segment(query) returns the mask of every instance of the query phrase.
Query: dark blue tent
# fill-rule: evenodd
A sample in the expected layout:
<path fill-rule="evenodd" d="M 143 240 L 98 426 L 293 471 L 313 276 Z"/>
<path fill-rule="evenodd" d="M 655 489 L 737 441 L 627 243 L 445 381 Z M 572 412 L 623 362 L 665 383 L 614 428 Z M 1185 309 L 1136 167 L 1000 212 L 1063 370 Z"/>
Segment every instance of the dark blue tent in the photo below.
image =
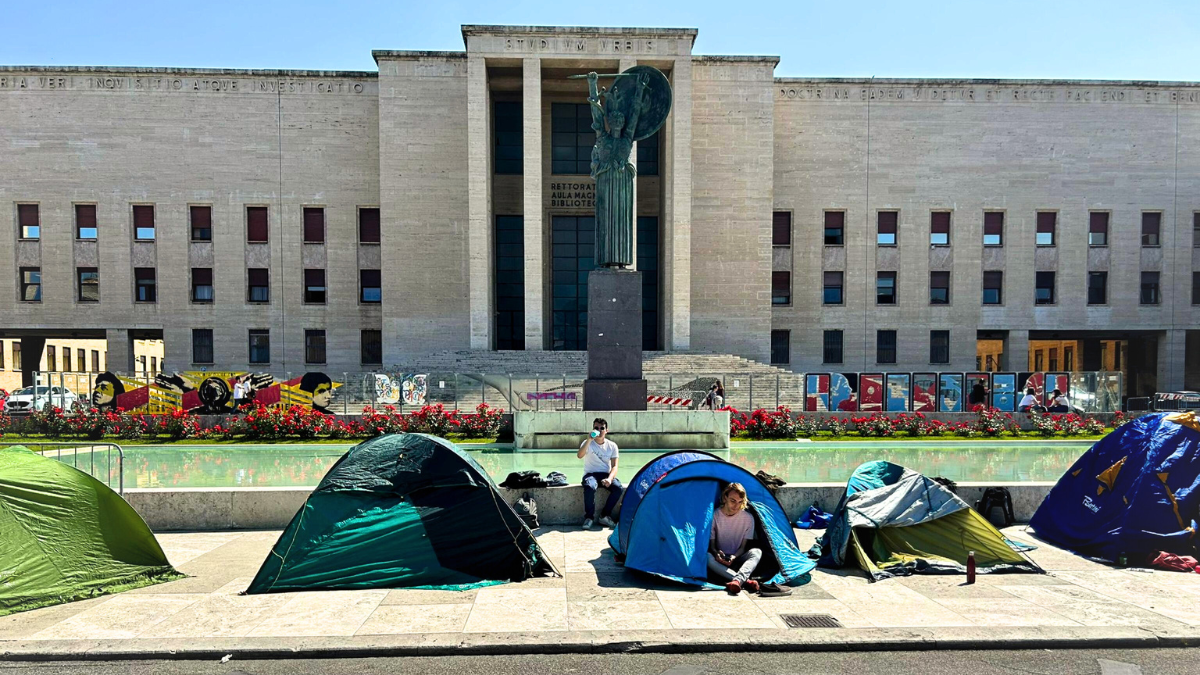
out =
<path fill-rule="evenodd" d="M 1140 564 L 1160 551 L 1192 555 L 1196 550 L 1195 520 L 1200 502 L 1200 420 L 1190 413 L 1153 413 L 1128 422 L 1105 437 L 1083 454 L 1051 490 L 1029 523 L 1040 538 L 1077 553 L 1116 562 L 1123 557 L 1132 564 Z"/>
<path fill-rule="evenodd" d="M 755 516 L 758 536 L 764 548 L 764 558 L 754 576 L 782 584 L 798 585 L 808 582 L 810 570 L 815 566 L 799 548 L 790 524 L 779 502 L 754 476 L 744 469 L 707 453 L 692 451 L 681 451 L 662 455 L 648 463 L 635 475 L 624 495 L 618 526 L 609 537 L 609 543 L 627 567 L 693 585 L 707 586 L 707 552 L 716 502 L 721 486 L 737 481 L 746 488 L 751 513 Z"/>

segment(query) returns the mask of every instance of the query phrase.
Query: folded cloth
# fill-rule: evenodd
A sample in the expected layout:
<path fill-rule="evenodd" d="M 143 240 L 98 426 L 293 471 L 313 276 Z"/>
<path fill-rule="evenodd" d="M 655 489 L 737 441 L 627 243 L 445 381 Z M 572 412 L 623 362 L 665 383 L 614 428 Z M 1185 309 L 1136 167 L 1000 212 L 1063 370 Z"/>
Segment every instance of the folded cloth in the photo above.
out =
<path fill-rule="evenodd" d="M 785 481 L 774 475 L 768 473 L 764 470 L 760 470 L 754 475 L 767 489 L 773 496 L 781 486 L 787 485 Z"/>
<path fill-rule="evenodd" d="M 500 487 L 512 489 L 533 488 L 548 487 L 548 481 L 540 476 L 538 471 L 529 471 L 513 472 L 509 473 L 505 481 L 500 484 Z"/>
<path fill-rule="evenodd" d="M 549 487 L 563 487 L 568 485 L 568 481 L 566 475 L 561 472 L 553 471 L 546 475 L 545 481 L 546 480 Z"/>
<path fill-rule="evenodd" d="M 827 529 L 832 515 L 822 511 L 819 507 L 814 504 L 796 521 L 795 527 L 799 529 Z"/>
<path fill-rule="evenodd" d="M 1181 556 L 1167 552 L 1159 552 L 1157 556 L 1151 561 L 1150 566 L 1154 568 L 1169 570 L 1188 572 L 1196 571 L 1200 573 L 1200 561 L 1193 557 L 1189 556 Z"/>

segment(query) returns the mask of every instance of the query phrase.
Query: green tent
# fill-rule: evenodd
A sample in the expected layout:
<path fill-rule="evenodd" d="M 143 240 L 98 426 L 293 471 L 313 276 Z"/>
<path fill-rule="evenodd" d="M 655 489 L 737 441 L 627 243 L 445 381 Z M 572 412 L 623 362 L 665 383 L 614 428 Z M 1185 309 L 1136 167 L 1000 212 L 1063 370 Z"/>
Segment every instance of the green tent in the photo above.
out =
<path fill-rule="evenodd" d="M 0 449 L 0 615 L 137 588 L 182 577 L 171 565 L 146 523 L 119 495 L 91 476 L 57 460 L 36 454 L 19 445 Z"/>
<path fill-rule="evenodd" d="M 331 468 L 280 537 L 250 585 L 247 594 L 305 590 L 428 587 L 461 589 L 557 573 L 530 531 L 503 498 L 484 469 L 447 440 L 421 434 L 389 434 L 356 445 Z"/>
<path fill-rule="evenodd" d="M 974 551 L 978 573 L 1042 572 L 1040 568 L 1013 549 L 995 527 L 945 486 L 914 471 L 885 461 L 872 461 L 859 466 L 848 481 L 846 491 L 832 517 L 826 533 L 810 554 L 819 552 L 821 567 L 859 566 L 875 580 L 918 573 L 929 574 L 965 573 L 969 551 Z"/>

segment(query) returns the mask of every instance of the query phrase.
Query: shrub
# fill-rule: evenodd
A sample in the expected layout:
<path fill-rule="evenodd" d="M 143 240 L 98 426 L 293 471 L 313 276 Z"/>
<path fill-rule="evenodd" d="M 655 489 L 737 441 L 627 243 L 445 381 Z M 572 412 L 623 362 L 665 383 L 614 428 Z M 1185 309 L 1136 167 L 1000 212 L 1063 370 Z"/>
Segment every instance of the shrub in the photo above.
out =
<path fill-rule="evenodd" d="M 1123 411 L 1117 411 L 1113 413 L 1111 421 L 1110 426 L 1114 428 L 1119 427 L 1127 421 L 1127 417 Z"/>
<path fill-rule="evenodd" d="M 752 438 L 765 439 L 778 439 L 795 438 L 798 433 L 797 422 L 792 416 L 791 410 L 785 406 L 780 406 L 774 411 L 768 411 L 764 409 L 756 409 L 748 418 L 743 414 L 744 428 L 744 433 Z"/>
<path fill-rule="evenodd" d="M 1105 426 L 1097 419 L 1093 417 L 1090 417 L 1085 420 L 1083 429 L 1084 433 L 1091 435 L 1102 434 L 1105 430 Z"/>
<path fill-rule="evenodd" d="M 832 436 L 837 437 L 844 436 L 847 432 L 850 421 L 846 418 L 830 417 L 825 420 L 825 428 L 830 432 Z"/>
<path fill-rule="evenodd" d="M 159 416 L 158 424 L 159 430 L 173 440 L 179 440 L 197 437 L 201 426 L 197 417 L 180 408 L 167 415 Z"/>
<path fill-rule="evenodd" d="M 1036 432 L 1043 436 L 1049 437 L 1054 435 L 1058 430 L 1057 426 L 1053 418 L 1049 415 L 1036 411 L 1031 411 L 1030 413 L 1033 427 Z"/>
<path fill-rule="evenodd" d="M 3 437 L 6 432 L 12 428 L 12 421 L 11 417 L 0 412 L 0 437 Z"/>
<path fill-rule="evenodd" d="M 45 405 L 42 410 L 35 412 L 31 416 L 31 424 L 36 431 L 52 438 L 59 438 L 67 434 L 71 429 L 70 422 L 63 413 L 61 408 L 55 406 Z"/>
<path fill-rule="evenodd" d="M 819 419 L 803 416 L 799 416 L 792 425 L 795 435 L 794 437 L 811 438 L 817 436 L 822 426 Z"/>
<path fill-rule="evenodd" d="M 893 420 L 883 413 L 877 412 L 868 417 L 858 417 L 851 420 L 855 425 L 856 429 L 862 436 L 875 437 L 889 437 L 895 434 L 896 428 Z"/>
<path fill-rule="evenodd" d="M 67 418 L 74 433 L 90 440 L 98 440 L 104 437 L 107 432 L 121 420 L 121 416 L 114 412 L 106 412 L 93 407 L 79 409 Z"/>
<path fill-rule="evenodd" d="M 1015 433 L 1020 430 L 1010 413 L 1005 413 L 995 408 L 986 408 L 979 406 L 976 424 L 976 429 L 981 435 L 995 437 L 1005 432 Z"/>
<path fill-rule="evenodd" d="M 485 403 L 480 403 L 476 408 L 474 413 L 461 416 L 459 427 L 459 433 L 468 438 L 483 438 L 494 437 L 499 431 L 502 421 L 503 409 L 490 407 Z"/>

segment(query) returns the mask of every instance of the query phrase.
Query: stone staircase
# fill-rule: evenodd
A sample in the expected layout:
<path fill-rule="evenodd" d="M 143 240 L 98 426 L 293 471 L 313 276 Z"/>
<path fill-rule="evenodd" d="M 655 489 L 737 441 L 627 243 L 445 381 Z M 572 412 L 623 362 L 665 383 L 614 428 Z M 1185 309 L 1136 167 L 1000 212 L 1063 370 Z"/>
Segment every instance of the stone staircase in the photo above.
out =
<path fill-rule="evenodd" d="M 494 375 L 512 374 L 526 376 L 537 374 L 548 376 L 562 375 L 575 376 L 585 375 L 587 370 L 587 353 L 580 351 L 500 351 L 462 350 L 441 352 L 416 358 L 399 369 L 404 372 L 475 373 Z M 697 374 L 778 375 L 795 376 L 791 371 L 730 354 L 718 354 L 695 352 L 681 352 L 643 351 L 643 369 L 647 377 L 672 374 Z"/>

